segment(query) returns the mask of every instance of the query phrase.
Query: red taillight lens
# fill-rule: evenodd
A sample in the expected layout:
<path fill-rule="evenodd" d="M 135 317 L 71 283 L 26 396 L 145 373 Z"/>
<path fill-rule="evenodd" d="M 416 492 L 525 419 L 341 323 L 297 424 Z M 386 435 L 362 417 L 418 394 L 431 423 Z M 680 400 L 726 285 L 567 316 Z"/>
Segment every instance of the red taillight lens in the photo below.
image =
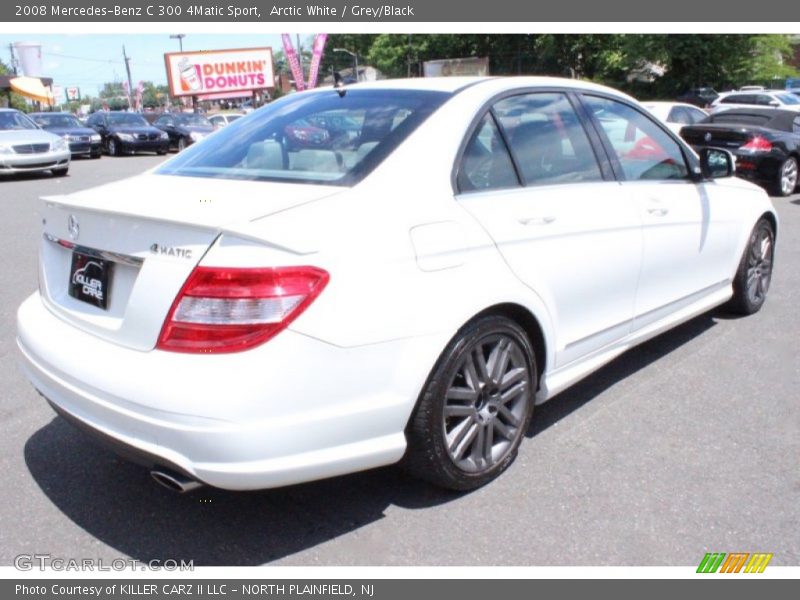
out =
<path fill-rule="evenodd" d="M 217 353 L 243 351 L 265 342 L 283 330 L 308 307 L 324 288 L 329 279 L 328 272 L 318 268 L 303 266 L 260 269 L 197 267 L 187 280 L 172 306 L 162 329 L 157 346 L 161 350 L 196 353 Z"/>
<path fill-rule="evenodd" d="M 768 152 L 772 150 L 772 146 L 771 142 L 763 137 L 757 135 L 750 139 L 747 143 L 740 147 L 741 150 L 748 150 L 754 152 Z"/>

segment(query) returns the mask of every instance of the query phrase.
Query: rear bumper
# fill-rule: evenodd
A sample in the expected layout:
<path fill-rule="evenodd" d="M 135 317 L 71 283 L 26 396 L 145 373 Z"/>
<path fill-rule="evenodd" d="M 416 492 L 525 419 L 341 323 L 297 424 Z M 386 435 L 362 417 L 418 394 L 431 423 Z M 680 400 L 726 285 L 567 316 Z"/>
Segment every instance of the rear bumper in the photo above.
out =
<path fill-rule="evenodd" d="M 18 343 L 26 376 L 56 410 L 136 462 L 170 467 L 208 485 L 233 490 L 260 489 L 309 481 L 394 463 L 401 458 L 405 450 L 404 429 L 430 365 L 421 365 L 419 358 L 432 339 L 404 340 L 353 349 L 339 348 L 288 330 L 254 351 L 229 355 L 201 356 L 154 351 L 142 352 L 123 348 L 80 331 L 54 316 L 35 293 L 18 310 Z"/>

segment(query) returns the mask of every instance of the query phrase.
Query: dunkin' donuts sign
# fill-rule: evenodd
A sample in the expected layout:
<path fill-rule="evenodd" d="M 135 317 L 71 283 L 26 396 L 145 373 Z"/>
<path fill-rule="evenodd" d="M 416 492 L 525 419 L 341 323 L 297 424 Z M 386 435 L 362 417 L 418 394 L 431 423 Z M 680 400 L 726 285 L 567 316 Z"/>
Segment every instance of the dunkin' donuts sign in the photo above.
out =
<path fill-rule="evenodd" d="M 273 57 L 271 47 L 238 49 L 196 52 L 168 53 L 164 55 L 170 91 L 172 97 L 230 93 L 265 89 L 274 87 Z"/>

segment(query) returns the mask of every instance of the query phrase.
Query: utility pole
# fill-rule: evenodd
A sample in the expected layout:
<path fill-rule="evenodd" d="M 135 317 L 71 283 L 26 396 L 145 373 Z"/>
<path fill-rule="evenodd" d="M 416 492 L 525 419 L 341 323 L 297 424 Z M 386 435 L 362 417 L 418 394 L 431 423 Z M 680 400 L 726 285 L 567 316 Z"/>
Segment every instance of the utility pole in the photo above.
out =
<path fill-rule="evenodd" d="M 174 34 L 169 36 L 171 40 L 172 39 L 177 39 L 179 42 L 179 46 L 180 52 L 183 52 L 183 45 L 182 40 L 187 36 L 184 34 Z"/>
<path fill-rule="evenodd" d="M 123 55 L 127 74 L 128 86 L 128 96 L 131 101 L 129 104 L 132 104 L 132 99 L 134 92 L 132 84 L 132 80 L 130 68 L 130 58 L 126 54 L 125 46 L 123 44 Z M 130 108 L 134 108 L 131 105 Z"/>

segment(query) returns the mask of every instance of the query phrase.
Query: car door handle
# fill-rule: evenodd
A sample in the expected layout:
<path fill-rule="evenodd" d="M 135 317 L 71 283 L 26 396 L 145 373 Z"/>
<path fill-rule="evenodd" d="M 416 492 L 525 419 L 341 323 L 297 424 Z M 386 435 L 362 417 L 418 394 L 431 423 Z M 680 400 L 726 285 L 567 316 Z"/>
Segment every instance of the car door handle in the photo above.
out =
<path fill-rule="evenodd" d="M 530 226 L 541 225 L 547 225 L 552 223 L 556 220 L 555 216 L 548 215 L 546 216 L 538 216 L 534 217 L 520 218 L 519 221 L 522 225 Z"/>
<path fill-rule="evenodd" d="M 664 216 L 668 214 L 669 213 L 669 209 L 661 207 L 656 207 L 652 208 L 648 208 L 647 211 L 650 214 L 656 216 Z"/>

